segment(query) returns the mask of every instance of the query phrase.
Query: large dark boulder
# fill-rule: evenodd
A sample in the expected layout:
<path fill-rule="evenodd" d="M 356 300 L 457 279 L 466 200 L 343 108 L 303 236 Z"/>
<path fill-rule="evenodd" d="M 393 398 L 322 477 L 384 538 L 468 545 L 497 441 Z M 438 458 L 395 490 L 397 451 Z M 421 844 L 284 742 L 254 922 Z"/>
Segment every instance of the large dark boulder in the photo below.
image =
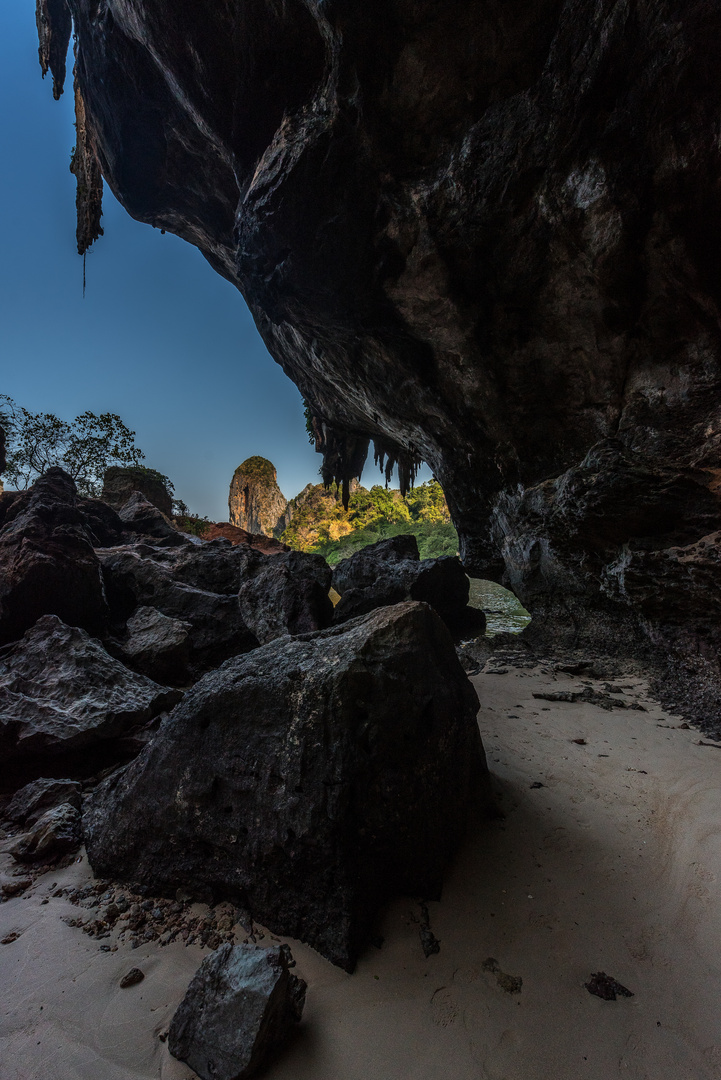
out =
<path fill-rule="evenodd" d="M 157 541 L 162 541 L 165 546 L 169 546 L 186 544 L 187 540 L 178 531 L 167 516 L 145 497 L 141 491 L 134 491 L 120 509 L 118 515 L 127 533 L 153 538 Z"/>
<path fill-rule="evenodd" d="M 0 532 L 0 644 L 16 640 L 43 615 L 54 614 L 70 625 L 82 627 L 91 633 L 103 633 L 108 615 L 101 571 L 79 504 L 75 483 L 67 473 L 56 467 L 50 469 L 26 492 L 14 494 L 7 500 L 4 519 Z"/>
<path fill-rule="evenodd" d="M 127 623 L 126 636 L 122 643 L 122 654 L 125 661 L 132 667 L 154 679 L 174 684 L 187 682 L 189 671 L 191 624 L 165 615 L 153 607 L 138 607 Z"/>
<path fill-rule="evenodd" d="M 333 587 L 341 597 L 335 609 L 334 622 L 341 623 L 382 606 L 411 599 L 428 603 L 435 609 L 453 634 L 482 633 L 486 627 L 483 612 L 469 606 L 469 580 L 458 557 L 446 557 L 420 560 L 416 538 L 409 534 L 386 539 L 364 548 L 335 565 L 332 578 Z"/>
<path fill-rule="evenodd" d="M 126 640 L 133 653 L 140 642 L 131 640 L 135 629 L 126 625 L 138 608 L 152 607 L 166 617 L 187 625 L 187 673 L 194 678 L 230 657 L 256 647 L 258 642 L 242 617 L 238 599 L 241 551 L 224 539 L 196 545 L 189 542 L 167 548 L 147 542 L 120 546 L 99 551 L 107 597 L 120 646 Z M 175 659 L 180 660 L 183 649 L 175 653 Z"/>
<path fill-rule="evenodd" d="M 101 500 L 116 511 L 120 511 L 134 493 L 138 492 L 168 518 L 172 517 L 172 497 L 166 485 L 165 478 L 155 471 L 141 466 L 111 466 L 104 473 Z"/>
<path fill-rule="evenodd" d="M 333 962 L 351 971 L 381 902 L 399 892 L 438 899 L 445 869 L 463 834 L 475 788 L 486 781 L 486 765 L 476 721 L 477 697 L 461 668 L 445 625 L 426 604 L 407 603 L 385 608 L 343 626 L 295 638 L 283 637 L 245 656 L 234 658 L 201 679 L 163 724 L 157 736 L 125 771 L 99 785 L 86 806 L 84 829 L 90 862 L 96 874 L 143 883 L 155 891 L 174 893 L 178 886 L 206 897 L 209 892 L 235 899 L 271 930 L 307 941 Z"/>
<path fill-rule="evenodd" d="M 301 1017 L 305 999 L 306 983 L 288 970 L 294 964 L 287 944 L 265 949 L 257 946 L 224 944 L 203 960 L 171 1022 L 168 1037 L 168 1047 L 172 1055 L 190 1066 L 202 1080 L 245 1080 L 256 1074 L 275 1058 L 288 1040 Z"/>
<path fill-rule="evenodd" d="M 74 753 L 119 738 L 176 704 L 181 694 L 129 670 L 106 652 L 101 643 L 79 628 L 66 626 L 57 616 L 47 615 L 38 620 L 19 642 L 5 648 L 0 655 L 0 755 L 5 762 L 23 758 Z"/>
<path fill-rule="evenodd" d="M 719 0 L 537 0 L 366 0 L 362 3 L 278 3 L 262 0 L 208 6 L 159 0 L 97 8 L 96 0 L 69 0 L 77 35 L 77 77 L 99 163 L 110 186 L 132 216 L 190 240 L 244 294 L 266 346 L 308 401 L 326 478 L 358 475 L 371 438 L 380 454 L 399 460 L 406 480 L 416 458 L 428 461 L 446 494 L 468 573 L 498 581 L 504 573 L 540 625 L 583 643 L 653 643 L 656 655 L 681 667 L 721 656 L 720 625 L 696 624 L 720 586 L 716 574 L 699 583 L 697 602 L 678 627 L 638 609 L 637 597 L 663 588 L 679 544 L 695 544 L 720 529 L 721 241 L 718 47 L 721 17 Z M 631 499 L 619 500 L 615 533 L 599 551 L 589 500 L 579 502 L 574 543 L 566 544 L 564 493 L 592 446 L 618 441 L 630 489 L 637 469 L 646 474 L 666 526 L 649 534 Z M 648 550 L 658 553 L 643 564 L 643 589 L 605 590 L 626 550 Z M 612 454 L 595 456 L 593 490 L 612 513 L 619 470 Z M 667 475 L 675 474 L 693 502 L 695 484 L 708 493 L 713 524 L 668 493 Z M 719 659 L 706 670 L 718 696 L 706 702 L 707 716 L 721 705 Z M 556 584 L 566 577 L 573 592 L 568 606 Z"/>
<path fill-rule="evenodd" d="M 244 548 L 242 552 L 239 597 L 240 609 L 246 623 L 262 644 L 284 634 L 299 634 L 325 628 L 333 622 L 333 604 L 329 597 L 332 573 L 330 568 L 323 557 L 297 551 L 268 555 L 251 548 Z"/>

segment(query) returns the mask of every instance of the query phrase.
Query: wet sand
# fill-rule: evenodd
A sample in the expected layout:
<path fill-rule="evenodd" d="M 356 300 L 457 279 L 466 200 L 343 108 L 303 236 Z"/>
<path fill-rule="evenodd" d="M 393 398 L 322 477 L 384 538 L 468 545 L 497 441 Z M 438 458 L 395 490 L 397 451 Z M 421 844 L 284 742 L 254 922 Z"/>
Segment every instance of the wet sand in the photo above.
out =
<path fill-rule="evenodd" d="M 647 699 L 642 679 L 622 678 L 649 711 L 641 712 L 535 699 L 532 691 L 580 688 L 580 680 L 535 669 L 474 677 L 481 702 L 479 721 L 504 816 L 473 831 L 450 872 L 441 902 L 427 905 L 441 952 L 425 959 L 419 942 L 420 898 L 394 901 L 382 919 L 383 945 L 366 952 L 352 977 L 334 968 L 311 950 L 291 941 L 299 972 L 309 983 L 306 1009 L 295 1042 L 267 1075 L 270 1080 L 673 1080 L 721 1079 L 721 751 L 697 744 L 702 737 Z M 61 920 L 83 913 L 63 898 L 48 898 L 52 890 L 88 879 L 85 859 L 40 879 L 26 895 L 0 904 L 0 938 L 18 932 L 18 939 L 0 947 L 0 1080 L 187 1080 L 195 1074 L 172 1058 L 161 1038 L 204 951 L 194 946 L 122 945 L 113 953 Z M 603 970 L 634 992 L 631 998 L 603 1002 L 583 988 L 591 973 Z M 117 984 L 135 965 L 145 972 L 144 982 L 122 991 Z M 523 979 L 519 994 L 493 969 L 492 957 L 501 973 Z"/>

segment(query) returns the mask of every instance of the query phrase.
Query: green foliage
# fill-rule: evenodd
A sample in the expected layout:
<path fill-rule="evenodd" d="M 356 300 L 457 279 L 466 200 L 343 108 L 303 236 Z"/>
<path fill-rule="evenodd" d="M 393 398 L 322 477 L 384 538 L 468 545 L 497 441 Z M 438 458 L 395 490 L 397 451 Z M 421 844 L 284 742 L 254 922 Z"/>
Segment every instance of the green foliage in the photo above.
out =
<path fill-rule="evenodd" d="M 99 415 L 86 411 L 69 423 L 50 413 L 32 413 L 16 403 L 6 395 L 0 395 L 0 405 L 8 438 L 8 460 L 5 474 L 11 486 L 25 490 L 50 466 L 60 466 L 73 477 L 81 494 L 85 496 L 99 496 L 105 471 L 110 465 L 137 466 L 145 454 L 134 444 L 135 433 L 128 428 L 117 414 L 105 413 Z"/>
<path fill-rule="evenodd" d="M 185 508 L 185 512 L 174 516 L 173 520 L 175 525 L 180 531 L 194 535 L 202 538 L 209 530 L 212 524 L 206 516 L 202 517 L 189 513 L 186 505 L 180 501 L 174 502 L 174 508 L 178 503 Z"/>
<path fill-rule="evenodd" d="M 276 482 L 276 470 L 272 463 L 258 454 L 247 459 L 235 470 L 236 474 L 241 474 L 245 479 L 257 482 L 270 483 Z"/>
<path fill-rule="evenodd" d="M 299 550 L 322 553 L 331 564 L 380 539 L 403 533 L 412 533 L 417 536 L 421 557 L 428 558 L 447 554 L 455 555 L 458 549 L 458 541 L 440 485 L 435 481 L 428 481 L 412 491 L 403 499 L 398 491 L 375 485 L 369 490 L 358 486 L 351 494 L 348 509 L 344 510 L 338 492 L 326 489 L 321 485 L 309 485 L 289 504 L 292 514 L 291 522 L 280 538 L 290 546 Z"/>
<path fill-rule="evenodd" d="M 314 445 L 316 441 L 315 432 L 313 426 L 313 414 L 308 402 L 303 400 L 304 409 L 305 427 L 309 443 Z"/>

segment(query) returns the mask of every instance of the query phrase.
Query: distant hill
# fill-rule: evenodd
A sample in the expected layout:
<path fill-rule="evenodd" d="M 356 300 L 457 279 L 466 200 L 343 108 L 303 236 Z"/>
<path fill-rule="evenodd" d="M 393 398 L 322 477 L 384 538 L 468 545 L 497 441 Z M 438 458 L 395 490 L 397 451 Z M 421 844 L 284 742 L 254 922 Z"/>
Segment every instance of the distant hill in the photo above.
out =
<path fill-rule="evenodd" d="M 287 505 L 287 516 L 290 520 L 280 537 L 283 542 L 298 550 L 320 553 L 332 565 L 370 544 L 384 538 L 402 533 L 413 533 L 417 537 L 421 558 L 457 554 L 458 540 L 441 487 L 436 481 L 429 481 L 415 487 L 403 498 L 400 491 L 377 485 L 368 490 L 355 483 L 352 488 L 347 512 L 343 507 L 339 492 L 319 485 L 309 485 Z"/>

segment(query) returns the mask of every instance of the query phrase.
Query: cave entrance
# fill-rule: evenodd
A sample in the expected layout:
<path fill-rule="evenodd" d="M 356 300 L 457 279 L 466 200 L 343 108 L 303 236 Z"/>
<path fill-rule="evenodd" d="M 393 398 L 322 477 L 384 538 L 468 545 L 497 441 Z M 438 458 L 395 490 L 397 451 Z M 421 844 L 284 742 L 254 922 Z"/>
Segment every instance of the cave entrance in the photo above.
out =
<path fill-rule="evenodd" d="M 486 616 L 486 636 L 491 637 L 499 633 L 519 633 L 531 622 L 531 616 L 513 593 L 493 581 L 474 578 L 469 578 L 470 586 L 469 605 L 483 610 Z"/>

